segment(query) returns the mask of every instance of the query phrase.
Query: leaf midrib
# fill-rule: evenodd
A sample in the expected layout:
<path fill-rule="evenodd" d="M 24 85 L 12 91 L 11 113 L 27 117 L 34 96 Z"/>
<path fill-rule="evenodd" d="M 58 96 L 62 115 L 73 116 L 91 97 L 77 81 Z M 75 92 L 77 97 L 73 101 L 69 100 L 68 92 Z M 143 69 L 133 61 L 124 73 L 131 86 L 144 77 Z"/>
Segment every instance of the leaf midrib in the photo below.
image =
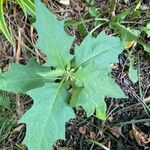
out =
<path fill-rule="evenodd" d="M 58 94 L 59 96 L 59 91 L 61 88 L 63 84 L 64 80 L 65 79 L 63 79 L 60 84 L 56 92 L 56 94 L 53 100 L 52 99 L 52 103 L 49 108 L 50 111 L 49 111 L 47 119 L 45 122 L 44 128 L 45 130 L 45 128 L 50 117 L 51 116 L 55 122 L 55 119 L 50 115 L 55 104 L 55 102 L 57 98 Z M 41 144 L 43 139 L 42 137 L 41 141 L 40 146 Z M 44 133 L 46 131 L 42 132 Z"/>
<path fill-rule="evenodd" d="M 92 57 L 89 57 L 81 62 L 76 68 L 76 69 L 80 67 L 82 65 L 88 61 L 90 61 L 90 59 L 94 59 L 93 58 L 98 56 L 99 55 L 106 53 L 109 49 L 112 49 L 119 46 L 119 45 L 111 47 L 110 47 L 106 49 L 101 52 L 99 52 L 93 55 L 90 56 Z"/>
<path fill-rule="evenodd" d="M 53 46 L 56 51 L 57 58 L 58 59 L 57 64 L 58 65 L 60 65 L 56 67 L 61 67 L 61 69 L 64 69 L 65 65 L 65 61 L 66 62 L 63 56 L 62 55 L 61 51 L 57 45 L 54 41 L 58 41 L 53 39 L 58 38 L 56 37 L 55 36 L 55 32 L 54 34 L 52 30 L 51 34 L 52 32 L 53 36 L 49 36 L 49 40 L 51 41 Z M 52 53 L 50 52 L 52 51 L 47 51 L 49 52 L 45 51 L 45 54 L 46 52 L 48 59 L 50 59 L 48 56 L 52 56 L 48 54 Z M 39 24 L 37 23 L 39 22 L 35 23 L 35 27 L 38 28 Z M 59 23 L 59 22 L 57 19 L 58 23 Z M 52 58 L 55 59 L 56 59 L 56 58 Z M 52 50 L 53 52 L 53 49 Z"/>

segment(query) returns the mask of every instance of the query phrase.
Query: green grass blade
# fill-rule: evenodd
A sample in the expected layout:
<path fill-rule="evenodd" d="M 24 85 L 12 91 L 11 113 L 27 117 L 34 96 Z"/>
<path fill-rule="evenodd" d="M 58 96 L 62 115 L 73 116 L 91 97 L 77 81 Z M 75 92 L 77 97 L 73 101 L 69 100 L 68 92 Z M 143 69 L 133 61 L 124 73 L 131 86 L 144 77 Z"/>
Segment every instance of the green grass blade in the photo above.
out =
<path fill-rule="evenodd" d="M 94 140 L 88 140 L 86 141 L 94 144 L 104 149 L 105 150 L 111 150 L 102 144 Z"/>
<path fill-rule="evenodd" d="M 150 122 L 150 119 L 141 119 L 137 120 L 132 120 L 130 121 L 117 123 L 116 125 L 123 125 L 134 124 L 139 123 Z"/>
<path fill-rule="evenodd" d="M 26 9 L 24 5 L 23 0 L 16 0 L 18 4 L 19 4 L 23 11 L 26 16 L 27 16 L 27 14 Z"/>
<path fill-rule="evenodd" d="M 33 0 L 17 0 L 17 2 L 23 10 L 26 16 L 26 14 L 28 14 L 34 17 L 35 15 L 35 6 L 33 2 L 31 1 Z"/>
<path fill-rule="evenodd" d="M 28 14 L 33 15 L 31 16 L 35 16 L 35 6 L 33 2 L 31 1 L 33 0 L 23 0 L 25 8 L 26 8 Z"/>
<path fill-rule="evenodd" d="M 13 45 L 13 41 L 8 29 L 7 25 L 5 21 L 3 8 L 4 0 L 0 0 L 0 29 L 10 43 Z"/>

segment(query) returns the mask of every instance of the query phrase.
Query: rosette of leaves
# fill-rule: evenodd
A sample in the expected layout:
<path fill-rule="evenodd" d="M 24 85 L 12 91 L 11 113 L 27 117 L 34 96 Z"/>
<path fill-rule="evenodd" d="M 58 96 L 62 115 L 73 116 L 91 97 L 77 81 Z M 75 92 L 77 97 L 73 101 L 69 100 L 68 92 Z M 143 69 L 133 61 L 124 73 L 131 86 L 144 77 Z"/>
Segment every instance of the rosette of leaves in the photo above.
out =
<path fill-rule="evenodd" d="M 47 62 L 43 65 L 39 65 L 36 61 L 32 60 L 26 65 L 17 64 L 11 63 L 9 71 L 0 74 L 0 90 L 9 91 L 17 93 L 26 93 L 34 100 L 34 104 L 22 117 L 20 121 L 21 123 L 25 123 L 27 126 L 26 136 L 24 142 L 30 150 L 46 150 L 50 149 L 56 140 L 65 138 L 65 124 L 69 119 L 74 117 L 74 113 L 72 107 L 82 106 L 87 113 L 87 116 L 93 115 L 96 111 L 96 115 L 99 119 L 106 120 L 106 104 L 104 100 L 105 96 L 117 98 L 126 97 L 122 91 L 111 76 L 109 67 L 111 63 L 116 63 L 117 61 L 118 54 L 122 52 L 123 48 L 122 44 L 119 38 L 107 35 L 105 32 L 100 33 L 95 39 L 91 34 L 87 35 L 80 45 L 75 46 L 75 55 L 70 55 L 70 49 L 75 38 L 67 34 L 64 30 L 64 21 L 59 21 L 44 5 L 40 0 L 36 0 L 36 22 L 34 25 L 38 33 L 37 47 L 47 56 Z M 52 66 L 54 69 L 50 70 Z"/>

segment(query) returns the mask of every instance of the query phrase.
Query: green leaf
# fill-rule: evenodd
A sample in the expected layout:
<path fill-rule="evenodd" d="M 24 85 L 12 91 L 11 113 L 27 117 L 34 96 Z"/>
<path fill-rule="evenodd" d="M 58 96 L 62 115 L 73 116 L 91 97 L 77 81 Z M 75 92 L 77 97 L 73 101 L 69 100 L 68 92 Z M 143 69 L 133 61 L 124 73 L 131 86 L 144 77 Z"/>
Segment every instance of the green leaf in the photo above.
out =
<path fill-rule="evenodd" d="M 89 14 L 94 17 L 98 17 L 100 14 L 98 10 L 98 8 L 94 7 L 89 7 L 88 10 Z"/>
<path fill-rule="evenodd" d="M 130 29 L 128 26 L 128 28 L 118 23 L 114 22 L 110 22 L 110 24 L 111 28 L 115 29 L 119 33 L 121 37 L 124 42 L 126 48 L 130 47 L 131 45 L 132 47 L 132 43 L 135 43 L 132 41 L 135 41 L 142 45 L 143 46 L 145 51 L 150 52 L 150 46 L 139 39 L 139 37 L 141 33 L 141 31 L 139 30 L 134 29 Z M 144 28 L 140 29 L 142 30 L 146 29 Z"/>
<path fill-rule="evenodd" d="M 49 11 L 40 0 L 36 0 L 36 21 L 35 26 L 37 30 L 39 37 L 38 41 L 37 46 L 43 53 L 47 55 L 47 58 L 46 65 L 57 67 L 62 69 L 66 68 L 65 67 L 72 58 L 72 56 L 69 52 L 70 49 L 73 41 L 74 39 L 74 37 L 72 37 L 65 32 L 63 28 L 64 26 L 64 22 L 62 21 L 58 21 L 55 16 L 51 13 Z"/>
<path fill-rule="evenodd" d="M 35 15 L 35 6 L 33 2 L 31 1 L 33 0 L 22 0 L 22 1 L 27 13 L 28 14 L 34 17 Z"/>
<path fill-rule="evenodd" d="M 56 77 L 63 77 L 61 76 L 65 75 L 66 72 L 65 71 L 60 69 L 56 69 L 56 70 L 44 72 L 42 72 L 36 73 L 39 75 L 45 78 L 46 79 L 54 79 L 52 78 L 56 79 Z"/>
<path fill-rule="evenodd" d="M 94 5 L 96 1 L 97 0 L 86 0 L 86 2 L 90 5 Z"/>
<path fill-rule="evenodd" d="M 117 62 L 118 54 L 122 52 L 123 48 L 123 46 L 119 38 L 111 36 L 106 35 L 105 32 L 101 32 L 97 37 L 97 38 L 92 37 L 91 35 L 87 35 L 87 36 L 81 44 L 80 46 L 76 46 L 75 53 L 75 60 L 77 67 L 83 66 L 82 67 L 86 66 L 92 62 L 98 66 L 100 68 L 107 68 L 111 63 L 115 63 Z"/>
<path fill-rule="evenodd" d="M 142 43 L 144 44 L 142 44 L 143 46 L 145 51 L 149 52 L 150 54 L 150 45 Z"/>
<path fill-rule="evenodd" d="M 76 106 L 83 106 L 83 107 L 86 111 L 88 116 L 92 115 L 96 108 L 96 116 L 101 119 L 104 120 L 106 119 L 106 115 L 105 117 L 106 111 L 106 105 L 104 100 L 105 96 L 107 96 L 117 98 L 121 98 L 125 97 L 124 93 L 122 91 L 119 86 L 115 83 L 110 74 L 108 69 L 102 69 L 100 70 L 92 64 L 84 68 L 79 68 L 79 70 L 75 73 L 75 77 L 77 81 L 78 80 L 83 83 L 83 88 L 76 96 Z M 75 102 L 75 98 L 74 96 L 74 100 Z M 76 90 L 73 91 L 76 92 Z"/>
<path fill-rule="evenodd" d="M 134 83 L 136 83 L 137 82 L 139 77 L 138 76 L 138 70 L 134 68 L 133 64 L 131 63 L 130 62 L 129 71 L 129 79 Z"/>
<path fill-rule="evenodd" d="M 0 106 L 4 108 L 8 108 L 9 110 L 10 106 L 10 99 L 8 97 L 0 96 Z"/>
<path fill-rule="evenodd" d="M 77 29 L 80 34 L 81 37 L 84 38 L 86 37 L 88 33 L 86 28 L 85 27 L 84 21 L 83 23 L 77 25 Z"/>
<path fill-rule="evenodd" d="M 142 11 L 140 10 L 136 10 L 132 13 L 131 17 L 135 19 L 142 17 Z"/>
<path fill-rule="evenodd" d="M 129 14 L 131 10 L 132 9 L 128 8 L 126 10 L 121 13 L 117 15 L 112 19 L 114 21 L 112 22 L 117 22 L 121 23 Z"/>
<path fill-rule="evenodd" d="M 4 0 L 0 0 L 0 29 L 7 39 L 12 45 L 14 44 L 12 38 L 10 34 L 7 26 L 5 21 L 4 14 L 3 10 Z"/>
<path fill-rule="evenodd" d="M 123 25 L 120 24 L 115 22 L 110 22 L 110 24 L 112 27 L 113 28 L 118 31 L 121 37 L 124 41 L 133 41 L 138 39 L 141 33 L 141 31 L 133 29 L 130 29 L 128 26 L 128 28 Z"/>
<path fill-rule="evenodd" d="M 147 35 L 147 37 L 150 37 L 150 23 L 148 23 L 145 28 L 144 26 L 142 29 Z"/>
<path fill-rule="evenodd" d="M 24 66 L 19 64 L 11 64 L 10 71 L 0 74 L 0 89 L 8 91 L 18 92 L 22 93 L 26 92 L 34 101 L 32 108 L 21 118 L 20 122 L 25 123 L 27 126 L 26 136 L 24 142 L 27 146 L 29 150 L 46 150 L 50 149 L 56 140 L 65 138 L 65 122 L 74 116 L 72 108 L 69 108 L 67 103 L 71 97 L 71 104 L 77 106 L 82 106 L 87 112 L 87 116 L 92 115 L 96 108 L 96 116 L 102 120 L 106 120 L 106 104 L 104 100 L 106 96 L 118 98 L 125 97 L 121 90 L 111 77 L 109 66 L 110 63 L 116 63 L 117 61 L 118 54 L 122 52 L 123 46 L 119 38 L 108 36 L 103 32 L 95 38 L 90 35 L 87 36 L 80 46 L 76 46 L 75 53 L 75 59 L 71 59 L 74 57 L 69 52 L 74 38 L 68 35 L 63 29 L 64 25 L 63 21 L 58 21 L 54 15 L 48 11 L 44 5 L 40 0 L 35 0 L 36 8 L 36 21 L 35 26 L 38 33 L 38 39 L 37 46 L 47 57 L 46 66 L 52 66 L 56 69 L 52 71 L 47 67 L 43 67 L 34 61 Z M 55 77 L 61 77 L 61 83 L 55 83 L 54 81 Z M 71 84 L 73 88 L 69 91 L 68 88 Z M 72 98 L 69 92 L 73 89 Z"/>
<path fill-rule="evenodd" d="M 44 85 L 44 83 L 45 79 L 39 75 L 36 74 L 39 72 L 47 72 L 48 70 L 51 71 L 50 68 L 46 67 L 43 67 L 35 61 L 33 60 L 26 65 L 17 64 L 13 63 L 10 66 L 10 67 L 9 71 L 5 72 L 0 74 L 0 82 L 3 84 L 0 84 L 0 90 L 9 91 L 19 93 L 17 92 L 24 93 L 30 90 Z"/>
<path fill-rule="evenodd" d="M 22 118 L 20 122 L 26 123 L 27 127 L 26 137 L 25 138 L 24 142 L 28 147 L 29 150 L 47 150 L 52 148 L 52 146 L 57 139 L 65 139 L 65 124 L 70 118 L 74 117 L 73 109 L 68 107 L 66 101 L 69 97 L 68 92 L 64 87 L 63 83 L 55 84 L 57 83 L 48 83 L 44 86 L 27 92 L 28 95 L 32 97 L 34 101 L 34 105 L 33 106 Z"/>
<path fill-rule="evenodd" d="M 82 89 L 84 88 L 82 87 L 78 86 L 80 87 L 75 87 L 71 90 L 73 91 L 71 97 L 70 101 L 70 105 L 71 107 L 75 107 L 77 102 L 77 98 L 78 98 L 80 94 Z M 82 82 L 81 81 L 81 83 L 82 83 Z"/>
<path fill-rule="evenodd" d="M 106 119 L 106 104 L 104 100 L 105 96 L 108 96 L 118 98 L 125 97 L 119 86 L 115 83 L 110 74 L 109 65 L 112 63 L 116 63 L 118 60 L 118 54 L 122 52 L 123 48 L 123 46 L 119 38 L 114 37 L 106 35 L 103 31 L 101 34 L 96 37 L 98 38 L 93 38 L 92 36 L 88 35 L 81 44 L 81 45 L 76 47 L 75 52 L 75 62 L 77 66 L 76 68 L 79 68 L 77 72 L 75 73 L 76 85 L 77 86 L 75 90 L 73 90 L 71 101 L 71 105 L 79 106 L 83 106 L 83 107 L 86 111 L 88 116 L 92 115 L 96 108 L 96 116 L 101 119 L 104 120 Z M 83 86 L 81 91 L 79 91 L 79 87 L 80 89 L 82 85 Z"/>
<path fill-rule="evenodd" d="M 17 2 L 20 6 L 24 12 L 24 13 L 27 17 L 27 13 L 24 5 L 23 0 L 16 0 Z"/>
<path fill-rule="evenodd" d="M 35 15 L 35 7 L 33 2 L 31 1 L 33 0 L 17 0 L 17 2 L 23 10 L 26 16 L 26 14 L 28 14 L 34 17 Z"/>
<path fill-rule="evenodd" d="M 107 107 L 105 101 L 100 103 L 98 103 L 100 104 L 95 106 L 96 110 L 96 117 L 102 120 L 106 120 L 106 116 L 107 118 L 106 113 Z"/>
<path fill-rule="evenodd" d="M 150 44 L 147 44 L 141 40 L 138 40 L 138 43 L 142 45 L 145 51 L 149 52 L 150 54 Z"/>

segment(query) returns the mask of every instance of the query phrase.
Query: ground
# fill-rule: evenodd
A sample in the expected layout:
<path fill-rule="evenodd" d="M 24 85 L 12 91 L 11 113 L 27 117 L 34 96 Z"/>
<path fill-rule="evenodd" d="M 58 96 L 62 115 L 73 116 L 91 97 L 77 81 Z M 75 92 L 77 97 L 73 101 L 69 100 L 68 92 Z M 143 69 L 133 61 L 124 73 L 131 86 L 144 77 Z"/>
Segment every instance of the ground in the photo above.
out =
<path fill-rule="evenodd" d="M 150 68 L 150 53 L 146 52 L 140 44 L 136 43 L 127 50 L 124 50 L 118 57 L 118 64 L 114 64 L 112 68 L 112 76 L 120 86 L 124 92 L 129 98 L 119 99 L 115 99 L 110 97 L 106 97 L 105 100 L 107 104 L 107 120 L 102 122 L 94 116 L 87 118 L 85 111 L 81 108 L 74 110 L 76 114 L 76 118 L 71 120 L 66 123 L 66 141 L 62 140 L 58 140 L 54 145 L 54 149 L 59 150 L 99 150 L 103 148 L 98 143 L 105 145 L 108 148 L 114 150 L 150 150 Z M 44 2 L 60 19 L 71 20 L 71 19 L 76 21 L 66 21 L 66 30 L 70 35 L 75 35 L 77 44 L 80 44 L 86 34 L 96 27 L 98 27 L 96 32 L 105 31 L 109 34 L 118 34 L 106 24 L 99 27 L 100 21 L 96 21 L 95 17 L 105 20 L 110 19 L 117 14 L 123 12 L 127 8 L 135 9 L 138 5 L 138 1 L 126 0 L 121 0 L 117 2 L 114 0 L 89 0 L 85 1 L 81 0 L 71 0 L 68 6 L 63 5 L 56 1 L 52 0 L 44 0 Z M 14 49 L 5 38 L 1 32 L 0 35 L 0 66 L 3 71 L 7 70 L 10 62 L 14 62 L 24 64 L 26 64 L 31 57 L 37 57 L 37 51 L 35 47 L 37 36 L 36 32 L 31 24 L 31 18 L 25 17 L 21 9 L 15 4 L 8 1 L 5 6 L 5 16 L 11 32 L 14 37 L 17 51 L 14 53 Z M 0 101 L 0 149 L 13 150 L 25 150 L 25 147 L 22 143 L 26 132 L 26 128 L 24 124 L 18 124 L 19 118 L 32 106 L 33 102 L 31 98 L 26 95 L 17 95 L 10 93 L 1 92 L 1 96 L 5 97 L 5 103 Z M 125 26 L 142 28 L 146 23 L 150 22 L 150 0 L 143 0 L 138 10 L 124 20 L 124 24 Z M 138 66 L 139 74 L 139 82 L 134 83 L 130 80 L 128 75 L 129 63 L 129 55 L 131 56 L 134 62 L 134 66 Z M 140 37 L 145 43 L 150 44 L 150 38 L 144 34 Z M 80 24 L 76 26 L 73 24 Z"/>

